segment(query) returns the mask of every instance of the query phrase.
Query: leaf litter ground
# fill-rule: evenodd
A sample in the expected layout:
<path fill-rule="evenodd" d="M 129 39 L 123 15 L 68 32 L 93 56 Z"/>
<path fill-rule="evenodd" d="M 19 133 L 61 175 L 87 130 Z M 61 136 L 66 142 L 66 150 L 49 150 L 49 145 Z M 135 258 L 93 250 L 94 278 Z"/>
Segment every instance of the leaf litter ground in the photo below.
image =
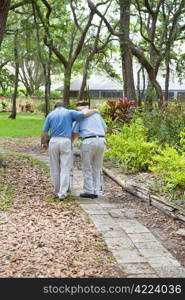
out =
<path fill-rule="evenodd" d="M 30 186 L 31 178 L 34 178 L 35 167 L 31 169 L 29 165 L 26 170 L 21 172 L 20 179 L 21 184 L 17 192 L 18 196 L 11 211 L 1 213 L 6 215 L 0 219 L 6 223 L 1 223 L 5 230 L 4 233 L 10 227 L 12 231 L 11 236 L 7 233 L 5 239 L 5 251 L 9 250 L 6 254 L 5 264 L 8 268 L 10 275 L 6 270 L 3 276 L 7 276 L 54 277 L 124 277 L 118 267 L 110 258 L 111 256 L 101 238 L 94 227 L 88 220 L 86 216 L 73 201 L 66 203 L 51 203 L 42 200 L 48 197 L 48 190 L 51 194 L 51 186 L 49 178 L 45 175 L 45 171 L 39 170 L 32 187 Z M 184 223 L 173 219 L 156 208 L 147 204 L 140 199 L 132 195 L 125 191 L 117 184 L 108 177 L 104 175 L 105 196 L 114 201 L 120 201 L 121 207 L 126 210 L 135 218 L 149 229 L 154 235 L 172 254 L 185 267 L 185 237 L 178 234 L 179 229 L 184 229 Z M 20 152 L 33 153 L 42 153 L 39 137 L 31 137 L 23 140 L 11 138 L 1 139 L 1 144 L 4 149 Z M 29 184 L 25 184 L 23 189 L 23 180 L 21 176 L 28 173 L 27 179 Z M 15 254 L 22 258 L 12 263 L 10 260 Z M 8 244 L 11 240 L 19 243 L 15 246 Z M 16 273 L 13 273 L 11 265 L 17 266 Z M 23 195 L 26 190 L 29 196 Z M 78 167 L 80 168 L 80 162 L 77 162 Z M 24 247 L 26 247 L 27 251 L 25 254 Z"/>

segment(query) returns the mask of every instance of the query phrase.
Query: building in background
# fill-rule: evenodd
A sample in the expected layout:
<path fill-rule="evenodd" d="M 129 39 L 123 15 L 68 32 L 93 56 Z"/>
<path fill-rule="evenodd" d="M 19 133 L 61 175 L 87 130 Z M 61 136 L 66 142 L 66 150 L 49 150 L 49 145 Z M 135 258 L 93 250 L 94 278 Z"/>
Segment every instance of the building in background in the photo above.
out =
<path fill-rule="evenodd" d="M 87 88 L 86 92 L 90 98 L 118 98 L 122 98 L 123 96 L 123 87 L 121 83 L 114 79 L 108 77 L 104 77 L 92 75 L 87 81 Z M 82 77 L 79 77 L 71 81 L 70 90 L 70 97 L 73 98 L 77 98 L 80 90 L 82 81 Z M 56 90 L 60 90 L 62 93 L 63 87 L 64 86 L 59 86 L 61 87 L 56 88 Z"/>
<path fill-rule="evenodd" d="M 122 83 L 115 79 L 109 77 L 96 75 L 92 75 L 87 81 L 87 88 L 86 93 L 88 94 L 87 96 L 91 99 L 97 99 L 118 98 L 122 98 L 123 96 L 123 87 Z M 169 100 L 185 100 L 185 81 L 181 84 L 177 82 L 170 82 L 169 89 Z M 82 81 L 82 77 L 78 77 L 71 81 L 70 90 L 70 97 L 73 98 L 78 98 L 79 93 L 81 86 Z M 164 82 L 164 78 L 160 77 L 158 80 L 162 88 L 164 94 L 164 89 L 165 85 Z M 63 86 L 59 86 L 61 87 L 55 87 L 55 90 L 63 92 Z"/>

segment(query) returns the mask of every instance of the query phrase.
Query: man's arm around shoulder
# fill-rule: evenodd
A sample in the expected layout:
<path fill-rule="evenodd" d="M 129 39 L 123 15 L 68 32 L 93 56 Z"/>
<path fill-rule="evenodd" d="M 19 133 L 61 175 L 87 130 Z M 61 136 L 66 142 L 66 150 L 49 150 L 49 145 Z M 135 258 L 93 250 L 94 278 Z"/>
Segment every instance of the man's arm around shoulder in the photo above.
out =
<path fill-rule="evenodd" d="M 100 112 L 96 109 L 93 109 L 89 110 L 85 112 L 84 113 L 83 111 L 84 115 L 85 118 L 90 116 L 96 113 L 98 113 Z"/>

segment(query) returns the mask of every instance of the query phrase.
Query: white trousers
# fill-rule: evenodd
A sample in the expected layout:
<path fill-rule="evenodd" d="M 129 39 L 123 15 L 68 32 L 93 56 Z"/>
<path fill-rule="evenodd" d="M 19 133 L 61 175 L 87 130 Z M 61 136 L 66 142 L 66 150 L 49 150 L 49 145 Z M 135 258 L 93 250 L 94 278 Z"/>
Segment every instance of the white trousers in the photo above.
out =
<path fill-rule="evenodd" d="M 99 137 L 95 137 L 97 138 L 90 138 L 82 140 L 81 149 L 82 168 L 83 174 L 83 189 L 85 193 L 95 194 L 98 195 L 102 194 L 103 190 L 103 182 L 102 169 L 104 152 L 106 148 L 105 142 L 105 138 Z"/>
<path fill-rule="evenodd" d="M 70 174 L 72 159 L 71 139 L 70 138 L 60 137 L 52 137 L 49 143 L 50 170 L 51 176 L 51 177 L 54 188 L 54 192 L 60 197 L 66 196 L 69 188 L 70 182 Z"/>

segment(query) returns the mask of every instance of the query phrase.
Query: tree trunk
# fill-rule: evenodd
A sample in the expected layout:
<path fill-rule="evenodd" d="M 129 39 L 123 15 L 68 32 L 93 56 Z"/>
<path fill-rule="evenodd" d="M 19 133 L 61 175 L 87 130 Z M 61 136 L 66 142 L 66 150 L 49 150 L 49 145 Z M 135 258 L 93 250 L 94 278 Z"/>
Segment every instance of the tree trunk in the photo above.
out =
<path fill-rule="evenodd" d="M 83 70 L 83 76 L 81 86 L 78 97 L 78 101 L 83 100 L 84 98 L 84 94 L 87 81 L 88 71 L 89 62 L 90 62 L 88 58 L 87 58 L 84 65 Z"/>
<path fill-rule="evenodd" d="M 136 101 L 136 94 L 134 82 L 133 69 L 132 56 L 132 52 L 130 48 L 130 43 L 129 39 L 130 29 L 129 30 L 130 22 L 130 9 L 131 1 L 129 0 L 119 0 L 120 10 L 120 28 L 123 33 L 120 37 L 120 45 L 122 64 L 123 84 L 124 92 L 124 96 L 128 98 L 129 100 Z"/>
<path fill-rule="evenodd" d="M 166 105 L 167 105 L 169 94 L 169 88 L 170 72 L 170 62 L 169 53 L 167 50 L 165 62 L 166 69 L 165 84 L 165 94 L 164 98 Z"/>
<path fill-rule="evenodd" d="M 14 119 L 16 118 L 16 106 L 17 92 L 18 88 L 19 74 L 19 66 L 18 49 L 17 43 L 18 35 L 18 31 L 16 31 L 14 41 L 14 51 L 15 67 L 15 79 L 14 88 L 14 92 L 12 100 L 12 111 L 10 116 L 9 117 L 9 118 Z"/>
<path fill-rule="evenodd" d="M 146 70 L 148 74 L 148 76 L 152 85 L 155 89 L 157 96 L 159 100 L 158 99 L 158 104 L 159 108 L 162 108 L 163 104 L 163 94 L 162 89 L 156 78 L 156 75 L 155 70 L 145 57 L 142 51 L 138 48 L 130 41 L 132 47 L 132 51 L 133 55 L 135 55 L 138 59 L 141 64 Z"/>
<path fill-rule="evenodd" d="M 149 110 L 152 110 L 153 108 L 153 102 L 154 94 L 153 96 L 154 87 L 151 83 L 148 75 L 148 80 L 147 85 L 145 99 L 145 104 Z"/>
<path fill-rule="evenodd" d="M 137 92 L 138 106 L 141 107 L 142 101 L 142 95 L 143 95 L 141 91 L 141 82 L 140 77 L 141 71 L 143 76 L 143 69 L 141 66 L 137 73 Z M 143 81 L 143 85 L 144 87 L 144 83 Z"/>
<path fill-rule="evenodd" d="M 71 76 L 71 72 L 72 70 L 71 65 L 68 64 L 65 69 L 64 76 L 64 82 L 63 97 L 64 107 L 68 108 L 70 103 L 70 86 Z"/>
<path fill-rule="evenodd" d="M 49 108 L 50 91 L 51 83 L 50 75 L 51 71 L 50 73 L 51 61 L 51 50 L 49 47 L 48 62 L 44 64 L 43 62 L 43 66 L 45 81 L 45 118 L 48 114 L 50 109 Z"/>
<path fill-rule="evenodd" d="M 1 46 L 1 42 L 2 44 L 5 29 L 8 15 L 9 8 L 10 6 L 11 0 L 1 0 L 0 7 L 0 48 Z"/>

